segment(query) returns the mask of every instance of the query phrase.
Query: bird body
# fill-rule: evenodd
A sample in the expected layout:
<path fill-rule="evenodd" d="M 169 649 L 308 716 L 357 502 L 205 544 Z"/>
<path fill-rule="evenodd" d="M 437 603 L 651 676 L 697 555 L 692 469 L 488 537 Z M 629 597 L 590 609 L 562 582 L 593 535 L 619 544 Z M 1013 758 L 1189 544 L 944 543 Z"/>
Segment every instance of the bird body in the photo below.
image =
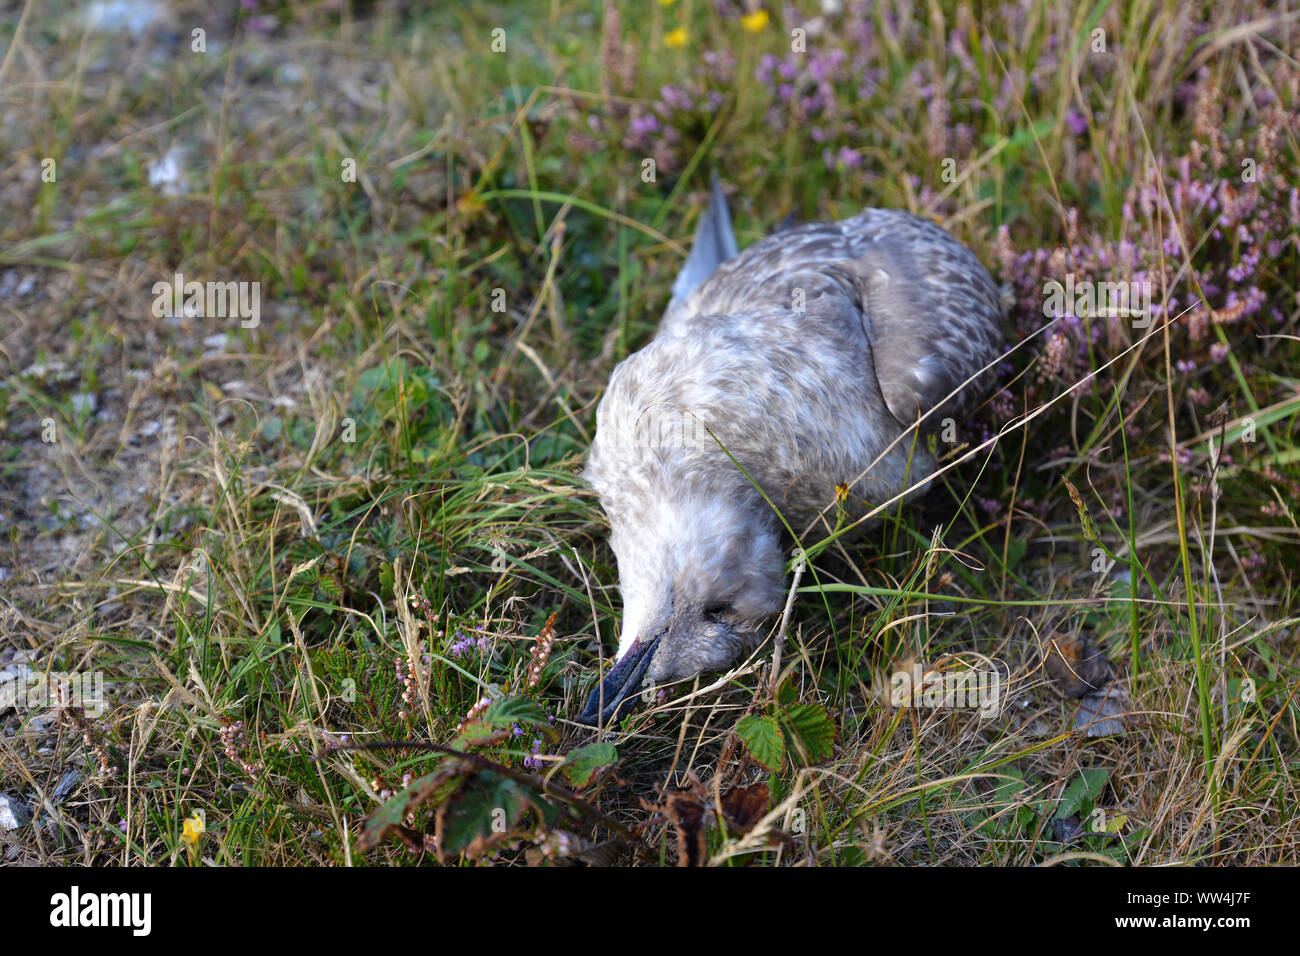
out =
<path fill-rule="evenodd" d="M 648 345 L 617 365 L 598 409 L 596 434 L 585 473 L 609 518 L 625 608 L 618 664 L 588 702 L 584 718 L 613 715 L 644 678 L 659 683 L 725 667 L 761 640 L 763 622 L 779 609 L 784 596 L 782 530 L 801 528 L 837 507 L 859 516 L 933 474 L 933 460 L 916 439 L 917 423 L 935 428 L 944 416 L 963 414 L 981 394 L 983 374 L 999 354 L 1002 316 L 997 289 L 974 255 L 937 225 L 901 211 L 871 209 L 843 221 L 795 226 L 737 253 L 726 204 L 715 180 L 713 197 L 658 333 Z"/>

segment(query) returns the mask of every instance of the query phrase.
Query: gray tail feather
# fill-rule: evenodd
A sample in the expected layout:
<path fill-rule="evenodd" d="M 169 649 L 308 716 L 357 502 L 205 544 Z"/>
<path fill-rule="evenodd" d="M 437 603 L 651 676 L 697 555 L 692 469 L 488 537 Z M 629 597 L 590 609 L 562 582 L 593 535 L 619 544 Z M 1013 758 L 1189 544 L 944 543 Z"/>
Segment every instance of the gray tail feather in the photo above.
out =
<path fill-rule="evenodd" d="M 712 194 L 710 206 L 700 218 L 690 254 L 673 287 L 673 299 L 678 302 L 683 301 L 716 270 L 719 265 L 738 254 L 738 248 L 727 204 L 716 171 L 712 175 Z"/>
<path fill-rule="evenodd" d="M 791 211 L 778 223 L 769 230 L 768 235 L 771 235 L 787 231 L 799 225 L 801 221 L 796 211 Z"/>

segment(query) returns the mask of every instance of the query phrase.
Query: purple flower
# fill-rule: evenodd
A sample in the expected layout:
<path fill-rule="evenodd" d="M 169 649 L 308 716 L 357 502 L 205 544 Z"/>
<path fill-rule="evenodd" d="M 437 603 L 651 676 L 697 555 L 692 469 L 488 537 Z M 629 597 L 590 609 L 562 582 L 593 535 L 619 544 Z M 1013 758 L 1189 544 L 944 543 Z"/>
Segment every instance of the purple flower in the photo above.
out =
<path fill-rule="evenodd" d="M 473 638 L 466 637 L 462 631 L 457 629 L 453 635 L 456 640 L 450 645 L 449 650 L 450 655 L 454 658 L 458 658 L 469 652 L 469 650 L 475 646 L 475 642 Z"/>
<path fill-rule="evenodd" d="M 630 123 L 630 129 L 632 134 L 638 136 L 655 133 L 661 128 L 658 118 L 651 114 L 633 117 Z"/>
<path fill-rule="evenodd" d="M 537 756 L 543 743 L 542 738 L 535 738 L 532 744 L 531 755 L 524 758 L 523 763 L 524 767 L 531 769 L 537 769 L 542 767 L 544 762 Z"/>

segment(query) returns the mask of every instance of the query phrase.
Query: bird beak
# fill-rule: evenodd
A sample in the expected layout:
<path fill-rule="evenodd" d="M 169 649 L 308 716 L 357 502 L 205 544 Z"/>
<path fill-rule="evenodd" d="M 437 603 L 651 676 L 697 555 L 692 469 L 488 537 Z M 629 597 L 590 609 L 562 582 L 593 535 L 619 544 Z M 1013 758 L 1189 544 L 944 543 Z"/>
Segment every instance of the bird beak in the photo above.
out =
<path fill-rule="evenodd" d="M 610 724 L 631 710 L 635 703 L 639 689 L 661 640 L 661 635 L 646 643 L 636 641 L 591 694 L 584 709 L 578 718 L 579 722 L 593 726 Z"/>

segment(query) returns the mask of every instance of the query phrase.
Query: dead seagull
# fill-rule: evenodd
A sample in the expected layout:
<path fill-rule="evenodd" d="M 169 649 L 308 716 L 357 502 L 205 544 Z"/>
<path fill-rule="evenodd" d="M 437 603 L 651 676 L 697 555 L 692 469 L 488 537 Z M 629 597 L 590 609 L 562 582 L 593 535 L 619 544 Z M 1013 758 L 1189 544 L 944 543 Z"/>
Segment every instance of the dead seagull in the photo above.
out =
<path fill-rule="evenodd" d="M 655 339 L 616 367 L 597 411 L 597 431 L 584 474 L 608 515 L 624 607 L 617 663 L 591 695 L 579 720 L 605 724 L 629 709 L 643 683 L 669 682 L 724 668 L 762 641 L 765 623 L 784 603 L 784 532 L 842 507 L 854 518 L 932 475 L 935 463 L 914 436 L 951 416 L 959 421 L 980 396 L 1001 344 L 1001 311 L 997 287 L 974 255 L 938 225 L 905 212 L 872 208 L 844 221 L 797 225 L 763 239 L 739 254 L 725 198 L 715 177 L 710 202 Z"/>

